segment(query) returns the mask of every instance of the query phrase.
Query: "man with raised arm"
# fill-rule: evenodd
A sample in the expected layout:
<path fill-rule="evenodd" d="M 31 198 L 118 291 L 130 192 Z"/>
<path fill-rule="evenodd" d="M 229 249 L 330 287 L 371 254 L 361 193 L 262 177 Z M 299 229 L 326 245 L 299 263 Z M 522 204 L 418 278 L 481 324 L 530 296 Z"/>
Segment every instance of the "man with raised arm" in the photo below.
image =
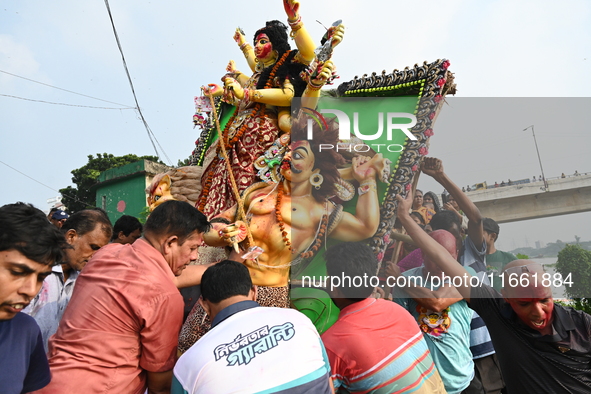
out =
<path fill-rule="evenodd" d="M 483 227 L 483 218 L 478 208 L 446 174 L 441 160 L 436 158 L 425 158 L 421 167 L 422 172 L 432 177 L 445 188 L 458 207 L 468 219 L 466 238 L 461 243 L 459 235 L 454 234 L 458 240 L 459 254 L 458 261 L 465 267 L 471 267 L 479 278 L 487 283 L 486 272 L 486 244 Z M 495 351 L 488 331 L 482 319 L 475 312 L 471 321 L 470 348 L 473 356 L 476 376 L 482 383 L 486 394 L 499 394 L 504 386 L 503 379 L 496 360 Z"/>
<path fill-rule="evenodd" d="M 464 266 L 472 267 L 482 277 L 484 276 L 486 267 L 484 258 L 486 254 L 486 243 L 484 238 L 482 216 L 479 210 L 476 206 L 447 175 L 444 171 L 441 159 L 427 157 L 420 168 L 422 172 L 430 176 L 444 187 L 457 203 L 460 210 L 464 212 L 468 219 L 467 235 L 460 250 L 460 263 Z"/>
<path fill-rule="evenodd" d="M 451 281 L 471 307 L 478 312 L 487 325 L 497 352 L 506 385 L 507 393 L 589 393 L 591 389 L 591 315 L 553 303 L 551 290 L 544 281 L 543 268 L 536 262 L 525 260 L 517 260 L 508 264 L 503 271 L 504 285 L 501 294 L 490 286 L 470 279 L 468 272 L 451 257 L 447 250 L 421 230 L 408 213 L 412 204 L 412 197 L 410 193 L 405 199 L 398 195 L 398 217 L 409 234 L 429 259 L 435 263 Z"/>
<path fill-rule="evenodd" d="M 443 381 L 446 391 L 450 394 L 484 394 L 480 380 L 476 375 L 470 347 L 470 331 L 473 312 L 455 288 L 448 283 L 442 285 L 441 270 L 423 251 L 424 259 L 424 265 L 406 271 L 402 274 L 405 279 L 406 287 L 401 281 L 394 289 L 394 301 L 399 304 L 411 314 L 421 330 Z M 447 250 L 452 258 L 457 258 L 456 240 L 452 234 L 445 230 L 437 230 L 428 234 Z M 467 267 L 471 275 L 476 274 L 471 268 Z"/>

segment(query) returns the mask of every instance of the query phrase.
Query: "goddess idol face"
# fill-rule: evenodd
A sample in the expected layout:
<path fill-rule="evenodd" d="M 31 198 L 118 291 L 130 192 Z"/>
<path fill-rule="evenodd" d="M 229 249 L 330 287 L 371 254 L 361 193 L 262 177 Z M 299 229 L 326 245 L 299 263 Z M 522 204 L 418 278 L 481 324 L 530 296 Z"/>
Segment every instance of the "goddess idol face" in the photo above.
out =
<path fill-rule="evenodd" d="M 273 47 L 268 36 L 262 32 L 256 37 L 254 51 L 256 58 L 264 63 L 273 59 Z"/>

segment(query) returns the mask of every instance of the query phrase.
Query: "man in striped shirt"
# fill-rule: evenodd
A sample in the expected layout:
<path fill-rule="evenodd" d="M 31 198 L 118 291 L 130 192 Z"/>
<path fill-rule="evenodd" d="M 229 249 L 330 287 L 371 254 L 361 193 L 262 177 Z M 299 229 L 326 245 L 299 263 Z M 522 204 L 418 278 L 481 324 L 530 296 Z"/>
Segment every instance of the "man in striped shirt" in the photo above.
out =
<path fill-rule="evenodd" d="M 326 252 L 327 272 L 331 279 L 329 291 L 334 302 L 341 310 L 338 320 L 322 336 L 331 367 L 331 376 L 337 392 L 364 393 L 401 393 L 434 394 L 446 392 L 443 384 L 422 334 L 411 315 L 400 306 L 392 302 L 371 297 L 373 289 L 372 282 L 377 282 L 377 278 L 371 276 L 377 272 L 377 262 L 371 249 L 367 245 L 360 243 L 341 243 L 332 247 Z"/>

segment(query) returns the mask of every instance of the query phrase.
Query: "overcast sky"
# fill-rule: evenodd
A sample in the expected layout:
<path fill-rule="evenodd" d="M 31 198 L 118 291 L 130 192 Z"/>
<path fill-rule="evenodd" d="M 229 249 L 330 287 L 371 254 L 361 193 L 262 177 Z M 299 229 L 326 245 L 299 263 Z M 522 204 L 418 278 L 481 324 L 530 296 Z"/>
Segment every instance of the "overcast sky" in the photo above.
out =
<path fill-rule="evenodd" d="M 318 41 L 325 30 L 316 20 L 327 26 L 341 18 L 347 27 L 345 39 L 333 55 L 342 81 L 373 72 L 389 71 L 442 58 L 450 59 L 459 92 L 440 113 L 431 142 L 431 154 L 442 159 L 449 176 L 461 185 L 532 177 L 540 173 L 531 131 L 521 131 L 533 123 L 547 178 L 575 172 L 591 172 L 589 118 L 591 78 L 591 2 L 582 0 L 560 2 L 535 0 L 461 1 L 320 1 L 301 3 L 301 14 L 312 36 Z M 102 153 L 147 155 L 156 154 L 136 110 L 124 108 L 135 106 L 104 1 L 30 1 L 3 2 L 0 8 L 0 171 L 5 187 L 0 199 L 0 205 L 17 201 L 27 201 L 46 211 L 48 198 L 58 195 L 57 190 L 71 184 L 71 170 L 86 164 L 88 154 Z M 239 25 L 249 37 L 269 19 L 286 20 L 281 1 L 235 1 L 231 2 L 111 0 L 110 7 L 141 109 L 162 148 L 158 148 L 164 162 L 174 164 L 190 155 L 198 134 L 192 127 L 193 99 L 202 84 L 219 81 L 229 59 L 235 59 L 240 70 L 249 69 L 231 36 Z M 502 225 L 500 246 L 507 249 L 536 242 L 574 241 L 574 235 L 591 240 L 590 213 Z M 441 189 L 423 175 L 418 187 L 440 193 Z M 102 100 L 85 97 L 20 78 L 15 75 Z M 524 97 L 580 98 L 576 100 L 528 99 Z M 74 106 L 56 105 L 43 102 L 69 104 Z"/>

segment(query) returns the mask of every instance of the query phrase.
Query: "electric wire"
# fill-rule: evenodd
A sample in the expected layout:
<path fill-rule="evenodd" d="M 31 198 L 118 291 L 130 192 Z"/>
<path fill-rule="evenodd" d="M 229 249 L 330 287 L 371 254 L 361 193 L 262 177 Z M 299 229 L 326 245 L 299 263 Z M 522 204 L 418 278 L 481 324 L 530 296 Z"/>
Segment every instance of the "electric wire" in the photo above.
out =
<path fill-rule="evenodd" d="M 127 65 L 122 48 L 117 31 L 116 30 L 108 0 L 105 0 L 105 4 L 107 9 L 112 27 L 119 51 L 121 55 L 124 67 L 132 92 L 135 102 L 137 111 L 145 127 L 157 157 L 160 157 L 158 150 L 154 141 L 158 144 L 164 155 L 172 167 L 172 162 L 158 141 L 156 137 L 150 128 L 143 114 L 139 105 L 133 84 Z"/>
<path fill-rule="evenodd" d="M 0 96 L 35 102 L 57 105 L 76 107 L 89 108 L 96 109 L 119 110 L 128 110 L 133 109 L 131 110 L 137 109 L 132 107 L 119 108 L 115 107 L 103 107 L 91 106 L 72 104 L 53 102 L 46 101 L 42 100 L 31 99 L 12 95 L 0 94 Z"/>
<path fill-rule="evenodd" d="M 105 102 L 122 106 L 127 108 L 128 109 L 135 109 L 135 107 L 133 107 L 126 105 L 110 101 L 79 93 L 51 85 L 38 81 L 28 78 L 11 73 L 10 73 L 6 71 L 0 70 L 0 72 L 6 74 L 19 78 L 26 80 L 43 85 L 56 89 L 60 90 L 85 97 Z"/>
<path fill-rule="evenodd" d="M 49 189 L 58 193 L 62 194 L 62 196 L 68 197 L 87 206 L 93 206 L 96 204 L 90 204 L 77 198 L 74 196 L 65 194 L 35 179 L 19 170 L 0 160 L 0 163 L 6 166 L 22 175 L 43 186 Z"/>

